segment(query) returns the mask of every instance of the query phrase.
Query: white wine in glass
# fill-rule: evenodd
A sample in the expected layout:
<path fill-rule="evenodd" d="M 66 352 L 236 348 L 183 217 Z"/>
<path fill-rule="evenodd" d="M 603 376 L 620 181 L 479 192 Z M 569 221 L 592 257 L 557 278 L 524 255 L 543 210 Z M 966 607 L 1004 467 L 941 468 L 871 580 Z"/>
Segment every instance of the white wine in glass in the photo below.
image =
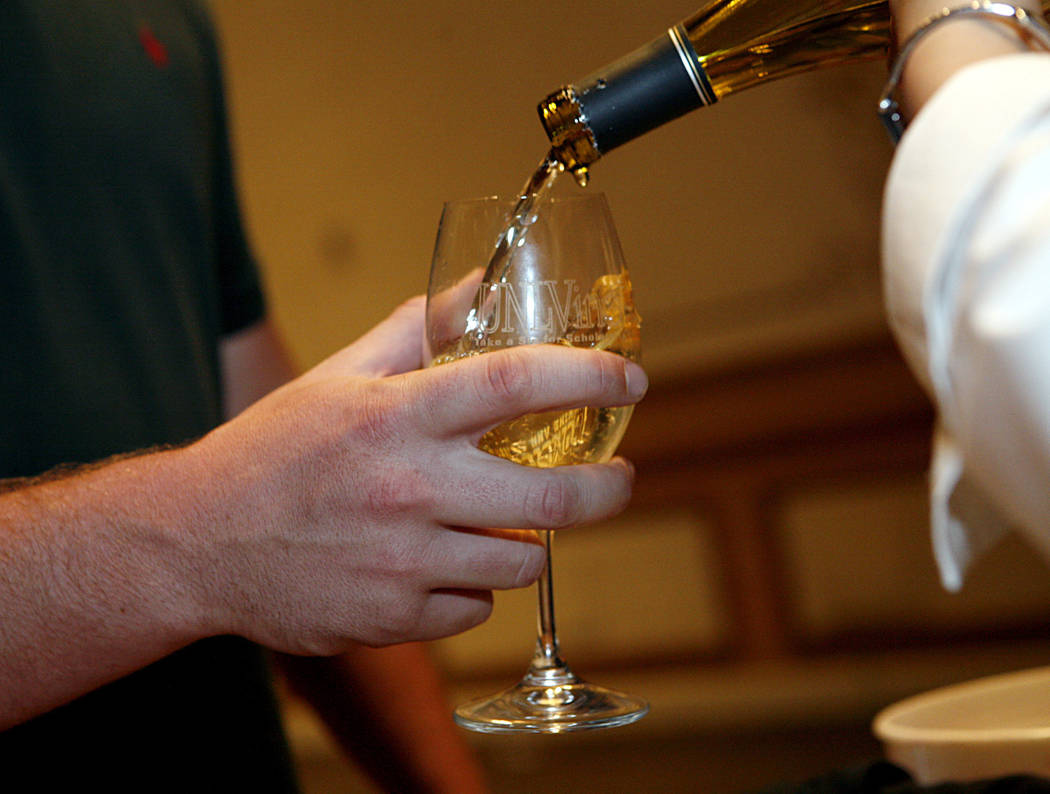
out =
<path fill-rule="evenodd" d="M 636 361 L 640 358 L 640 320 L 634 305 L 630 281 L 605 197 L 599 193 L 555 199 L 540 196 L 522 212 L 522 204 L 491 199 L 451 202 L 444 207 L 436 242 L 428 292 L 426 335 L 427 354 L 432 366 L 525 344 L 556 344 L 605 350 Z M 645 700 L 580 680 L 559 656 L 553 600 L 550 532 L 543 532 L 549 562 L 539 584 L 538 638 L 535 654 L 523 679 L 507 690 L 459 706 L 453 716 L 462 727 L 484 732 L 531 732 L 554 733 L 629 724 L 649 710 Z M 526 465 L 544 467 L 608 461 L 623 437 L 633 406 L 588 407 L 526 415 L 490 430 L 478 444 L 486 452 Z"/>

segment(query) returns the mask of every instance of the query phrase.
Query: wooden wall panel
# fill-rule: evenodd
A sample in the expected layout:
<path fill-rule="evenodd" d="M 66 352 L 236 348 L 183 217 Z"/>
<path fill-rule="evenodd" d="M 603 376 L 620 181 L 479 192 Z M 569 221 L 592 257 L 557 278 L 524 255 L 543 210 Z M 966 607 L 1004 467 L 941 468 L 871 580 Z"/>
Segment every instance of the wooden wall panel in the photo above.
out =
<path fill-rule="evenodd" d="M 808 642 L 832 645 L 866 635 L 869 643 L 888 644 L 893 638 L 944 642 L 955 635 L 985 632 L 992 635 L 1027 625 L 1035 628 L 1050 623 L 1050 571 L 1042 559 L 1013 537 L 976 562 L 961 592 L 949 593 L 941 587 L 932 557 L 927 518 L 928 506 L 926 478 L 919 473 L 898 474 L 829 484 L 818 483 L 785 496 L 779 516 L 778 532 L 784 547 L 795 625 Z"/>

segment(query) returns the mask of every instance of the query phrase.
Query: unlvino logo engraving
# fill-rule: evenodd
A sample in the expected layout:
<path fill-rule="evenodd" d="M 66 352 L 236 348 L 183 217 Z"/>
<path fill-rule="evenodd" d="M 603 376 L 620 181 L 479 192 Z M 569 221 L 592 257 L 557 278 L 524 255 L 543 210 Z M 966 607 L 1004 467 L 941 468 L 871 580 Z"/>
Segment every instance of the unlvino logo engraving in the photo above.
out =
<path fill-rule="evenodd" d="M 606 305 L 618 295 L 615 291 L 600 293 L 594 289 L 585 293 L 574 279 L 521 282 L 482 282 L 476 294 L 473 315 L 481 320 L 478 329 L 488 345 L 496 346 L 565 339 L 575 344 L 597 341 L 601 338 L 611 317 L 622 317 L 624 308 Z M 622 293 L 619 298 L 622 305 Z"/>

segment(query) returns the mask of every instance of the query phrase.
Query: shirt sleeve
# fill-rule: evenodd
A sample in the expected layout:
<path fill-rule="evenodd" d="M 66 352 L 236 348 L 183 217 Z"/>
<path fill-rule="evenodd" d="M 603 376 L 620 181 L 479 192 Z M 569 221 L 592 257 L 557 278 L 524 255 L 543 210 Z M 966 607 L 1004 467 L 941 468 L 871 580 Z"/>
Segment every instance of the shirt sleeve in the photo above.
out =
<path fill-rule="evenodd" d="M 931 526 L 934 549 L 945 586 L 960 588 L 968 564 L 1010 528 L 1019 530 L 1050 558 L 1050 55 L 1027 53 L 983 61 L 958 72 L 929 100 L 900 143 L 887 181 L 883 210 L 883 280 L 889 321 L 906 358 L 936 404 L 938 420 L 931 471 Z"/>
<path fill-rule="evenodd" d="M 246 231 L 239 201 L 230 131 L 222 58 L 217 32 L 206 5 L 194 0 L 190 0 L 184 5 L 196 23 L 208 58 L 211 84 L 213 130 L 213 193 L 218 274 L 221 305 L 221 330 L 223 334 L 231 334 L 261 320 L 266 312 L 266 302 L 255 255 Z"/>

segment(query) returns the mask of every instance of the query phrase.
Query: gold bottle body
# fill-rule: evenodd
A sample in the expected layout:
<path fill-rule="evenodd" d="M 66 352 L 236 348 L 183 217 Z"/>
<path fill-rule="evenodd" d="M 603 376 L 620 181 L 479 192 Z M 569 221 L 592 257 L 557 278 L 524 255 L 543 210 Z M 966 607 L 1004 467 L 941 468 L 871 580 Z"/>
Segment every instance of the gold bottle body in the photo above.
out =
<path fill-rule="evenodd" d="M 774 2 L 770 0 L 714 0 L 681 24 L 718 99 L 766 81 L 841 63 L 885 58 L 890 37 L 889 10 L 885 0 L 797 0 Z"/>

